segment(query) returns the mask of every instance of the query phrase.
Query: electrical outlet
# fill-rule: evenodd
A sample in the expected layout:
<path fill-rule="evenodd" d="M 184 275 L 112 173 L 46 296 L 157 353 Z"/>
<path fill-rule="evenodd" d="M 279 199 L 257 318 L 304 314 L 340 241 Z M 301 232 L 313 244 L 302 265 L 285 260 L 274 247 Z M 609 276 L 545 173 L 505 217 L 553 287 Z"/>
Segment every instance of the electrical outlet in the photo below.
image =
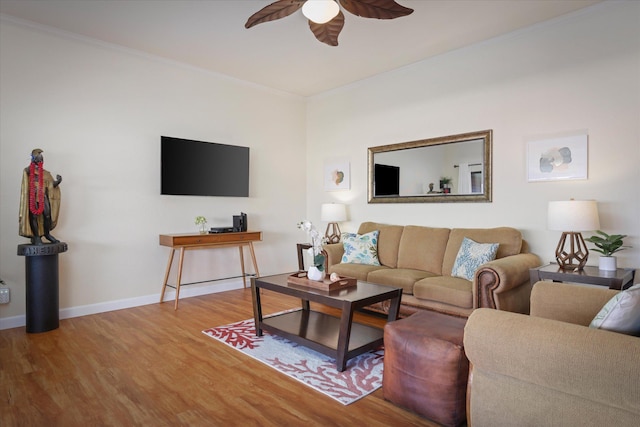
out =
<path fill-rule="evenodd" d="M 10 289 L 6 287 L 0 287 L 0 304 L 8 304 L 10 301 Z"/>

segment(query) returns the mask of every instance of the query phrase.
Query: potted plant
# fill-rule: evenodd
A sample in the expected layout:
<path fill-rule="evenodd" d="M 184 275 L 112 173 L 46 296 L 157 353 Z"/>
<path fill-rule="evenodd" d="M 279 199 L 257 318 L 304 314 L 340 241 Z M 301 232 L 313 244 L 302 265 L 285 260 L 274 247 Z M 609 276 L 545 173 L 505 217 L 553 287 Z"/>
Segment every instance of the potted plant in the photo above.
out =
<path fill-rule="evenodd" d="M 326 237 L 322 236 L 316 229 L 314 225 L 309 220 L 304 220 L 297 224 L 298 228 L 307 232 L 307 233 L 311 239 L 311 246 L 308 250 L 308 252 L 313 258 L 313 265 L 308 268 L 307 277 L 311 280 L 322 281 L 327 273 L 324 270 L 325 257 L 323 250 L 323 246 L 327 241 Z"/>
<path fill-rule="evenodd" d="M 206 231 L 205 226 L 207 222 L 206 218 L 202 216 L 196 216 L 195 220 L 195 224 L 199 226 L 199 230 L 200 234 L 206 234 Z"/>
<path fill-rule="evenodd" d="M 451 189 L 450 185 L 452 181 L 452 177 L 441 177 L 440 180 L 440 188 L 442 189 L 443 193 L 447 194 L 450 193 Z"/>
<path fill-rule="evenodd" d="M 592 243 L 596 246 L 593 250 L 602 254 L 599 261 L 599 270 L 614 271 L 617 269 L 617 264 L 616 257 L 612 256 L 615 253 L 629 247 L 623 245 L 623 239 L 628 235 L 610 235 L 602 231 L 598 230 L 595 232 L 601 236 L 595 235 L 584 240 Z"/>

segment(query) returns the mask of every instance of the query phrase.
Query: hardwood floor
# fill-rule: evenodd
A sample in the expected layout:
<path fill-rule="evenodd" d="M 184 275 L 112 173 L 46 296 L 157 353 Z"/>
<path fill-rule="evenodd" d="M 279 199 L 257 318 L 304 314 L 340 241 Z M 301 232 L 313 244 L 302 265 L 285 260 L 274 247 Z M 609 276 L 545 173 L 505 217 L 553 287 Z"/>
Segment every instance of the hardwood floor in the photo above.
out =
<path fill-rule="evenodd" d="M 288 426 L 430 426 L 436 425 L 383 399 L 381 389 L 349 406 L 345 406 L 202 334 L 202 330 L 252 317 L 251 290 L 244 289 L 180 300 L 179 310 L 174 311 L 171 303 L 157 304 L 69 319 L 61 320 L 59 329 L 41 334 L 27 334 L 24 327 L 0 331 L 0 425 L 4 427 L 21 426 Z M 263 298 L 264 313 L 269 313 L 300 306 L 297 299 L 264 291 Z M 357 321 L 383 326 L 384 319 L 357 314 Z M 333 309 L 313 306 L 329 313 Z"/>

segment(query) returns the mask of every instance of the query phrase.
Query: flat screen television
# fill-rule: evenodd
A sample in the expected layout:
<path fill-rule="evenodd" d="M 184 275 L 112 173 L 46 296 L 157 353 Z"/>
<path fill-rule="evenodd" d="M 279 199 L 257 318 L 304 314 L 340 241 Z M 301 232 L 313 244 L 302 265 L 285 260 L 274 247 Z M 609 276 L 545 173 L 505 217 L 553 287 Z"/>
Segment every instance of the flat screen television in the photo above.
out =
<path fill-rule="evenodd" d="M 166 195 L 226 196 L 233 197 L 249 197 L 249 148 L 245 147 L 162 136 L 161 141 L 161 194 Z"/>
<path fill-rule="evenodd" d="M 374 196 L 398 196 L 399 194 L 400 168 L 396 166 L 378 164 L 374 164 Z"/>

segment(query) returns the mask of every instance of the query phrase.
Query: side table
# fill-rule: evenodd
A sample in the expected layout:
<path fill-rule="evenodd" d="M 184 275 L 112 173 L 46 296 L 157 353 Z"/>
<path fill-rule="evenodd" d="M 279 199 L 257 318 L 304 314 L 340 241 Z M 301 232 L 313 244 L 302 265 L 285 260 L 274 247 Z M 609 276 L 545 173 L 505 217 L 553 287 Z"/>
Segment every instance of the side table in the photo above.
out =
<path fill-rule="evenodd" d="M 606 286 L 611 289 L 622 290 L 631 286 L 633 282 L 635 270 L 628 268 L 627 269 L 619 268 L 614 271 L 609 271 L 599 270 L 599 267 L 586 266 L 581 270 L 577 271 L 560 269 L 557 264 L 554 263 L 539 267 L 530 269 L 530 280 L 532 285 L 538 281 L 543 280 L 549 280 L 559 282 L 569 282 L 594 285 Z"/>

